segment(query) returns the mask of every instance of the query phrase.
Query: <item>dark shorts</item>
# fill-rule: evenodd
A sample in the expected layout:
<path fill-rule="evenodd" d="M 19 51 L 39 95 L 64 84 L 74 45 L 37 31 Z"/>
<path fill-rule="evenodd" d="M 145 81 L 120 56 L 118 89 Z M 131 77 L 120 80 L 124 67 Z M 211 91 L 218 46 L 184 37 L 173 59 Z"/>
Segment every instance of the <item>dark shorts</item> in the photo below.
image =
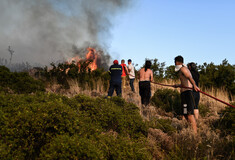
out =
<path fill-rule="evenodd" d="M 198 109 L 199 99 L 200 101 L 200 93 L 198 92 L 193 91 L 193 93 L 195 104 L 195 108 L 193 109 Z"/>
<path fill-rule="evenodd" d="M 193 91 L 189 90 L 182 92 L 181 95 L 181 108 L 182 106 L 181 111 L 182 111 L 181 114 L 184 115 L 193 115 L 194 113 L 195 101 L 194 103 Z"/>

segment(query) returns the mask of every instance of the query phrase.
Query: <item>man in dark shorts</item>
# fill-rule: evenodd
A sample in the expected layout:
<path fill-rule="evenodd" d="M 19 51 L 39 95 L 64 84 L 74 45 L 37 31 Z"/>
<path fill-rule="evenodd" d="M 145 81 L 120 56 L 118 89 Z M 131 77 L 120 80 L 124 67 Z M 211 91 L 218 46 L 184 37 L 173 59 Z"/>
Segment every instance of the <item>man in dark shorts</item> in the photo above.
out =
<path fill-rule="evenodd" d="M 115 89 L 117 96 L 121 96 L 122 92 L 122 85 L 121 87 L 122 83 L 121 77 L 122 73 L 122 66 L 118 64 L 118 61 L 116 60 L 114 60 L 113 65 L 110 67 L 109 72 L 111 76 L 110 85 L 108 93 L 108 97 L 110 97 L 114 94 L 113 93 Z"/>
<path fill-rule="evenodd" d="M 200 74 L 198 72 L 196 68 L 196 64 L 192 62 L 187 65 L 195 82 L 198 87 L 199 84 Z M 200 99 L 200 92 L 196 92 L 194 89 L 193 94 L 194 100 L 195 102 L 194 113 L 196 120 L 199 118 L 199 111 L 198 106 Z"/>
<path fill-rule="evenodd" d="M 193 130 L 196 135 L 197 133 L 197 126 L 196 121 L 194 115 L 194 108 L 195 104 L 193 96 L 192 89 L 185 88 L 181 88 L 181 97 L 182 111 L 183 119 L 186 118 L 192 125 Z M 182 56 L 178 56 L 176 57 L 175 58 L 175 71 L 178 72 L 179 72 L 179 76 L 180 78 L 181 84 L 177 85 L 174 86 L 177 87 L 185 87 L 194 88 L 195 91 L 199 91 L 199 89 L 196 84 L 192 77 L 192 76 L 188 68 L 183 63 L 184 61 Z"/>

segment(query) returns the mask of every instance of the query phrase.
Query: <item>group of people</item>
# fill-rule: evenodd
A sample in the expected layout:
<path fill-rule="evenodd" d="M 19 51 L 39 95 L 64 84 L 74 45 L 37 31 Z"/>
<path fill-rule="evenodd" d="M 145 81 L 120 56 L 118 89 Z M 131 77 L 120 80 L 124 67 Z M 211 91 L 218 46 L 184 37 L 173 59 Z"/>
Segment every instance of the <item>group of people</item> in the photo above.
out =
<path fill-rule="evenodd" d="M 175 62 L 175 71 L 179 73 L 180 83 L 173 86 L 176 88 L 180 87 L 181 97 L 181 112 L 183 119 L 187 119 L 192 125 L 195 134 L 197 133 L 197 129 L 196 118 L 197 120 L 199 115 L 198 104 L 200 99 L 200 95 L 198 86 L 199 80 L 199 74 L 196 70 L 196 66 L 195 63 L 190 63 L 187 65 L 184 64 L 184 60 L 182 56 L 178 56 L 174 58 Z M 109 70 L 111 76 L 110 85 L 108 93 L 108 97 L 112 96 L 115 89 L 117 95 L 120 96 L 122 93 L 122 87 L 125 88 L 126 84 L 126 77 L 128 74 L 130 81 L 130 86 L 133 92 L 135 92 L 134 84 L 135 76 L 135 69 L 130 58 L 128 61 L 128 66 L 126 66 L 124 60 L 121 61 L 121 65 L 119 65 L 118 61 L 114 60 L 112 65 Z M 151 61 L 146 60 L 144 67 L 138 72 L 139 76 L 139 93 L 141 97 L 141 102 L 143 106 L 147 106 L 150 102 L 151 94 L 151 82 L 153 82 L 153 73 L 151 69 Z"/>
<path fill-rule="evenodd" d="M 126 88 L 126 78 L 127 74 L 129 76 L 129 80 L 130 86 L 132 91 L 135 92 L 134 84 L 135 76 L 135 69 L 133 65 L 132 66 L 132 61 L 130 58 L 128 61 L 128 66 L 126 66 L 125 61 L 126 60 L 122 60 L 120 66 L 118 60 L 114 60 L 113 63 L 109 69 L 109 72 L 111 76 L 110 85 L 108 93 L 108 97 L 111 97 L 113 94 L 115 89 L 117 96 L 120 96 L 122 93 L 122 88 Z"/>

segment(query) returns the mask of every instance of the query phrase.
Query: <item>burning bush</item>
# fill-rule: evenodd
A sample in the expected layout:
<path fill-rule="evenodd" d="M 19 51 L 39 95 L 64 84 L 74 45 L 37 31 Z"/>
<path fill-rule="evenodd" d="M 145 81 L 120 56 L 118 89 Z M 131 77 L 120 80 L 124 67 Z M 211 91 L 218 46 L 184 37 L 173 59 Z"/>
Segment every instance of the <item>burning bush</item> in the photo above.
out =
<path fill-rule="evenodd" d="M 69 81 L 74 79 L 77 83 L 83 90 L 88 89 L 92 90 L 97 88 L 99 85 L 99 89 L 100 88 L 104 87 L 104 90 L 107 90 L 108 85 L 110 77 L 108 73 L 104 69 L 100 69 L 98 68 L 92 72 L 89 68 L 89 64 L 84 61 L 79 61 L 79 66 L 74 63 L 70 64 L 62 63 L 58 63 L 60 64 L 56 65 L 53 63 L 51 63 L 51 67 L 52 66 L 50 70 L 46 67 L 41 72 L 40 70 L 40 75 L 44 78 L 46 83 L 50 82 L 50 84 L 57 83 L 61 85 L 61 88 L 69 89 L 70 88 Z"/>

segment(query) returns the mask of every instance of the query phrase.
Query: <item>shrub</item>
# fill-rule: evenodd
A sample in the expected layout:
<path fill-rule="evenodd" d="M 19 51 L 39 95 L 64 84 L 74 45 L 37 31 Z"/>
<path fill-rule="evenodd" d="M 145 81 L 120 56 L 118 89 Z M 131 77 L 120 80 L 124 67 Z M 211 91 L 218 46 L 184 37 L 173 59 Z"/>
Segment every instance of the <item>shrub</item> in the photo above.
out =
<path fill-rule="evenodd" d="M 210 111 L 209 106 L 203 104 L 199 104 L 198 106 L 199 112 L 202 117 L 206 117 L 209 112 Z"/>
<path fill-rule="evenodd" d="M 72 64 L 68 64 L 60 63 L 56 65 L 53 63 L 51 63 L 52 69 L 48 71 L 47 67 L 44 68 L 40 73 L 46 80 L 53 83 L 56 82 L 61 85 L 62 88 L 69 89 L 70 87 L 68 81 L 72 79 L 77 81 L 80 88 L 81 87 L 84 91 L 86 89 L 90 89 L 91 90 L 96 89 L 98 85 L 100 85 L 105 89 L 103 90 L 107 90 L 108 83 L 110 78 L 110 75 L 103 69 L 97 69 L 91 72 L 90 68 L 89 67 L 90 61 L 81 61 L 77 64 L 73 63 Z M 101 83 L 101 84 L 98 83 L 102 82 Z"/>
<path fill-rule="evenodd" d="M 8 88 L 12 90 L 16 93 L 33 93 L 39 91 L 45 91 L 45 86 L 43 82 L 39 80 L 36 80 L 29 76 L 29 74 L 25 72 L 21 72 L 19 73 L 15 72 L 13 73 L 9 71 L 9 69 L 3 66 L 0 66 L 0 84 L 3 88 L 1 90 L 7 91 Z"/>
<path fill-rule="evenodd" d="M 160 119 L 156 120 L 156 126 L 153 128 L 159 129 L 166 133 L 170 133 L 169 134 L 176 131 L 176 127 L 175 129 L 172 125 L 172 123 L 170 119 Z"/>
<path fill-rule="evenodd" d="M 139 114 L 138 109 L 134 104 L 128 103 L 125 102 L 124 99 L 117 97 L 112 98 L 112 100 L 106 100 L 102 98 L 93 99 L 85 96 L 76 96 L 75 98 L 81 106 L 79 111 L 85 112 L 91 116 L 94 121 L 99 123 L 105 130 L 113 130 L 118 132 L 118 133 L 131 136 L 135 138 L 140 136 L 143 135 L 147 135 L 147 125 L 143 121 Z"/>
<path fill-rule="evenodd" d="M 151 157 L 145 146 L 145 142 L 141 141 L 137 143 L 133 143 L 130 139 L 123 137 L 116 137 L 112 135 L 108 134 L 102 134 L 98 136 L 93 136 L 89 138 L 84 138 L 77 136 L 70 136 L 66 135 L 58 136 L 49 143 L 43 147 L 40 157 L 40 159 L 150 159 Z"/>
<path fill-rule="evenodd" d="M 226 135 L 231 135 L 231 133 L 234 137 L 235 135 L 235 109 L 231 107 L 227 107 L 226 109 L 222 111 L 220 115 L 222 117 L 213 124 L 215 129 L 220 129 L 223 134 Z M 235 105 L 235 103 L 232 104 Z"/>
<path fill-rule="evenodd" d="M 74 135 L 76 136 L 62 135 L 58 135 L 58 136 L 54 138 L 51 142 L 45 145 L 41 150 L 40 158 L 38 159 L 49 159 L 47 160 L 54 159 L 85 159 L 104 159 L 104 156 L 102 150 L 98 146 L 97 142 L 89 139 L 88 138 L 84 138 Z"/>
<path fill-rule="evenodd" d="M 22 95 L 0 94 L 0 155 L 0 159 L 53 159 L 53 157 L 60 159 L 136 159 L 147 159 L 150 153 L 146 151 L 145 142 L 147 134 L 147 126 L 138 113 L 138 109 L 134 104 L 126 103 L 122 98 L 116 98 L 109 100 L 101 98 L 96 99 L 81 95 L 71 98 L 53 94 L 38 93 L 33 95 Z M 116 135 L 110 135 L 111 130 Z"/>
<path fill-rule="evenodd" d="M 165 89 L 158 89 L 156 91 L 151 99 L 151 104 L 152 104 L 156 107 L 160 108 L 166 111 L 167 112 L 172 112 L 176 115 L 179 115 L 180 113 L 181 104 L 180 101 L 180 95 L 178 91 L 177 90 Z"/>

